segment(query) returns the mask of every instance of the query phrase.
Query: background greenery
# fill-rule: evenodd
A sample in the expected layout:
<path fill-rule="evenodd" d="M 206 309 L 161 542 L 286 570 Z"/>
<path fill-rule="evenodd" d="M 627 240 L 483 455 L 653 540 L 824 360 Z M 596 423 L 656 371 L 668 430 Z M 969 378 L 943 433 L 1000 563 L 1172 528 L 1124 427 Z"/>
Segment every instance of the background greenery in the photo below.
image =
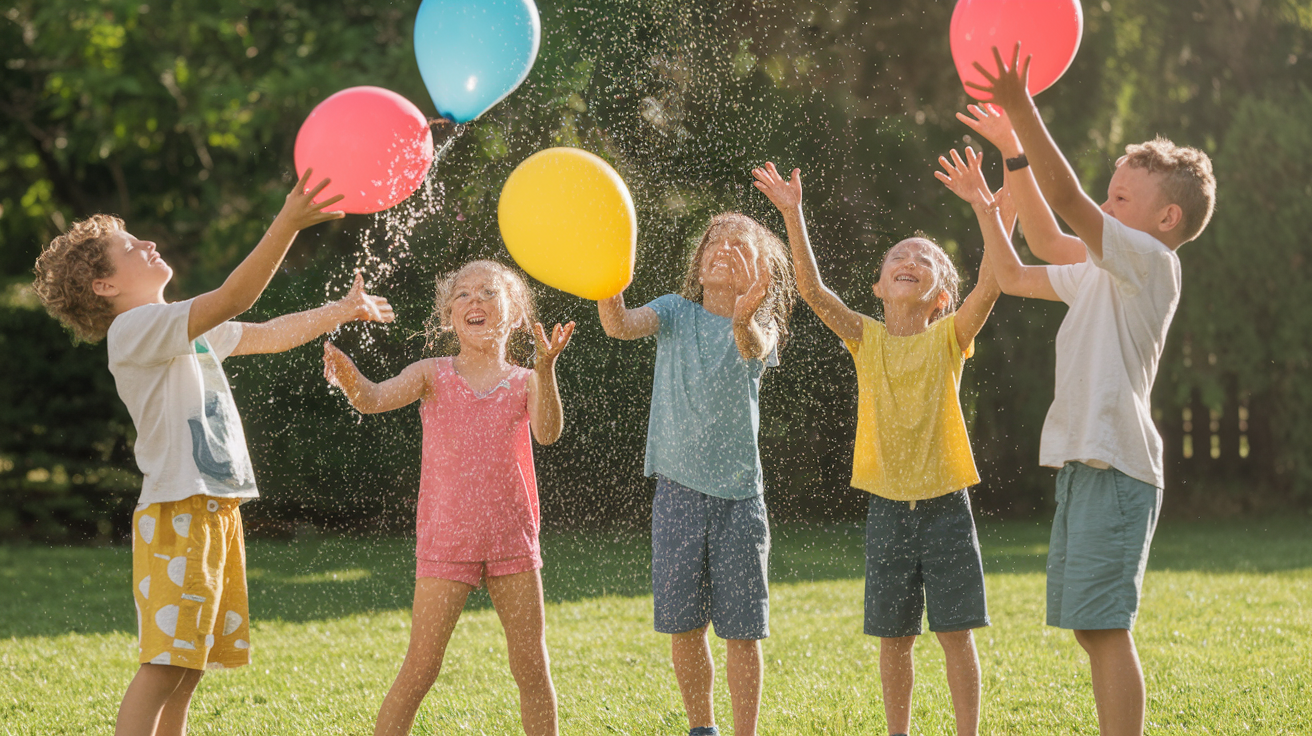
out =
<path fill-rule="evenodd" d="M 813 235 L 825 277 L 857 310 L 879 313 L 868 286 L 884 249 L 916 231 L 938 240 L 972 276 L 981 255 L 974 217 L 931 176 L 936 156 L 971 141 L 953 116 L 967 101 L 951 64 L 946 33 L 952 4 L 935 0 L 836 2 L 543 0 L 541 54 L 525 86 L 453 139 L 421 193 L 384 216 L 358 216 L 304 233 L 250 320 L 306 308 L 342 292 L 356 266 L 398 307 L 399 323 L 388 329 L 347 327 L 337 338 L 375 379 L 393 374 L 423 353 L 414 335 L 429 311 L 434 277 L 473 257 L 507 258 L 494 222 L 496 196 L 511 168 L 548 145 L 576 145 L 606 156 L 628 182 L 640 215 L 639 263 L 628 300 L 636 304 L 679 287 L 688 245 L 713 213 L 738 208 L 782 230 L 778 215 L 749 184 L 749 168 L 766 160 L 804 169 Z M 410 47 L 416 3 L 266 0 L 16 0 L 0 20 L 0 522 L 0 533 L 49 539 L 120 538 L 137 486 L 130 448 L 134 433 L 105 367 L 104 346 L 77 345 L 35 305 L 26 286 L 39 248 L 73 221 L 100 210 L 123 215 L 134 234 L 154 239 L 177 272 L 169 297 L 182 298 L 216 286 L 257 240 L 289 189 L 295 132 L 314 104 L 343 87 L 369 83 L 395 89 L 432 114 Z M 1159 133 L 1212 154 L 1220 184 L 1218 214 L 1204 237 L 1182 250 L 1185 291 L 1155 388 L 1154 405 L 1168 448 L 1168 515 L 1306 508 L 1312 498 L 1312 392 L 1307 383 L 1312 313 L 1304 299 L 1312 215 L 1312 0 L 1106 0 L 1084 3 L 1085 33 L 1075 65 L 1038 102 L 1053 132 L 1098 200 L 1122 147 Z M 322 383 L 316 345 L 281 354 L 229 361 L 263 496 L 247 514 L 256 531 L 291 534 L 301 525 L 403 529 L 411 523 L 418 464 L 418 421 L 413 410 L 360 419 Z M 603 337 L 592 304 L 540 287 L 543 321 L 577 320 L 580 327 L 560 369 L 568 425 L 561 442 L 538 451 L 545 523 L 558 526 L 642 524 L 650 491 L 640 472 L 654 348 L 650 341 L 623 344 Z M 803 304 L 798 306 L 791 343 L 763 386 L 762 446 L 772 513 L 778 518 L 838 519 L 860 514 L 862 496 L 848 487 L 856 391 L 849 357 Z M 1052 391 L 1052 340 L 1065 307 L 1004 298 L 979 339 L 962 391 L 983 483 L 974 498 L 982 513 L 1022 516 L 1047 508 L 1052 472 L 1036 467 L 1038 435 Z"/>

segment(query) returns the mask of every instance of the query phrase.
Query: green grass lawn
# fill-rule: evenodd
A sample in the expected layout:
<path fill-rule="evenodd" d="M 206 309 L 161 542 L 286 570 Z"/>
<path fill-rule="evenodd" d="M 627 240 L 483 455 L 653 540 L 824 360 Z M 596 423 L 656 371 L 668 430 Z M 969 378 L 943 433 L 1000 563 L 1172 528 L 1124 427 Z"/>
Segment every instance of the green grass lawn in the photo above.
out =
<path fill-rule="evenodd" d="M 1307 518 L 1164 525 L 1155 539 L 1136 638 L 1147 673 L 1149 733 L 1312 734 L 1312 526 Z M 206 675 L 192 704 L 191 734 L 358 734 L 371 732 L 373 716 L 406 651 L 413 580 L 412 541 L 324 538 L 248 542 L 254 665 Z M 130 596 L 129 549 L 0 546 L 0 734 L 110 733 L 119 700 L 135 669 L 135 617 Z M 544 539 L 548 634 L 564 734 L 681 734 L 687 726 L 667 655 L 668 639 L 651 631 L 648 539 L 639 534 L 551 535 Z M 772 557 L 772 635 L 764 644 L 767 668 L 761 732 L 765 734 L 886 734 L 878 682 L 877 641 L 862 635 L 863 531 L 858 525 L 775 527 Z M 1086 660 L 1069 634 L 1042 626 L 1047 524 L 987 522 L 981 525 L 992 627 L 977 632 L 984 682 L 984 734 L 1097 734 Z M 517 699 L 500 626 L 485 593 L 475 594 L 454 635 L 442 674 L 419 714 L 415 734 L 518 734 Z M 953 733 L 941 651 L 928 636 L 918 644 L 914 734 Z M 721 670 L 717 687 L 717 712 L 723 730 L 732 723 Z"/>

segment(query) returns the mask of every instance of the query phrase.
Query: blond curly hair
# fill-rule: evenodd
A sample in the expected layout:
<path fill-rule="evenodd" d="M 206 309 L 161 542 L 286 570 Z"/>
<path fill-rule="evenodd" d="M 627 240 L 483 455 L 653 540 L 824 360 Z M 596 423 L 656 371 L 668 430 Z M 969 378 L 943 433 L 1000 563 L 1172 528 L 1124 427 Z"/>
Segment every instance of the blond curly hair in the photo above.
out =
<path fill-rule="evenodd" d="M 522 365 L 528 365 L 534 351 L 533 327 L 537 320 L 535 299 L 524 278 L 516 271 L 499 262 L 491 260 L 474 260 L 457 269 L 437 278 L 434 310 L 424 325 L 425 348 L 433 352 L 441 352 L 449 349 L 450 339 L 455 334 L 451 320 L 453 293 L 456 283 L 465 275 L 478 268 L 485 268 L 492 271 L 495 278 L 504 288 L 510 311 L 505 317 L 512 320 L 512 330 L 507 349 L 507 357 Z"/>
<path fill-rule="evenodd" d="M 702 303 L 703 289 L 700 279 L 702 259 L 708 247 L 723 242 L 728 235 L 737 234 L 747 239 L 765 256 L 770 273 L 770 283 L 765 297 L 753 319 L 763 327 L 773 326 L 777 339 L 777 345 L 781 350 L 789 335 L 788 324 L 797 295 L 793 265 L 788 248 L 771 230 L 747 215 L 736 212 L 727 212 L 715 216 L 708 223 L 690 257 L 681 296 L 690 301 Z"/>
<path fill-rule="evenodd" d="M 72 330 L 77 339 L 91 343 L 102 341 L 115 316 L 109 300 L 94 293 L 92 285 L 95 280 L 112 276 L 115 270 L 107 247 L 112 244 L 112 234 L 124 230 L 124 223 L 119 217 L 97 214 L 85 220 L 75 222 L 67 232 L 53 239 L 45 248 L 35 263 L 34 291 L 49 314 Z"/>
<path fill-rule="evenodd" d="M 1182 242 L 1188 242 L 1198 237 L 1211 219 L 1215 206 L 1217 184 L 1210 159 L 1207 154 L 1195 148 L 1179 146 L 1161 135 L 1153 140 L 1126 146 L 1126 153 L 1117 162 L 1118 166 L 1122 164 L 1146 170 L 1150 173 L 1163 175 L 1160 191 L 1165 204 L 1177 204 L 1182 210 Z"/>

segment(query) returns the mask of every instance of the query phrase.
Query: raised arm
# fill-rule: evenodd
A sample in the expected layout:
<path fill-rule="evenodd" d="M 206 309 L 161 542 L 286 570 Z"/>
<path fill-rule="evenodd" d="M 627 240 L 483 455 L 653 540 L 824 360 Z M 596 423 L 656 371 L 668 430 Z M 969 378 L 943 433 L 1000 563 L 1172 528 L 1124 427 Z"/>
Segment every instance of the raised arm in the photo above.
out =
<path fill-rule="evenodd" d="M 626 309 L 622 292 L 615 296 L 597 302 L 599 317 L 605 333 L 610 337 L 619 339 L 630 340 L 650 336 L 659 330 L 659 318 L 654 310 L 646 306 L 635 309 Z"/>
<path fill-rule="evenodd" d="M 793 169 L 790 181 L 785 181 L 779 174 L 773 163 L 767 162 L 765 167 L 754 169 L 755 184 L 783 214 L 796 274 L 798 292 L 827 327 L 844 340 L 855 341 L 862 338 L 862 319 L 859 313 L 847 307 L 843 301 L 823 283 L 809 239 L 801 206 L 802 192 L 799 169 Z"/>
<path fill-rule="evenodd" d="M 1047 263 L 1062 265 L 1084 262 L 1086 255 L 1085 245 L 1079 238 L 1063 233 L 1040 191 L 1030 166 L 1024 165 L 1017 169 L 1007 171 L 1008 188 L 1022 227 L 1025 239 L 1032 253 Z M 1005 112 L 993 104 L 969 105 L 970 116 L 957 112 L 957 118 L 1000 150 L 1005 162 L 1017 159 L 1025 155 Z M 1004 218 L 1004 230 L 1010 230 Z"/>
<path fill-rule="evenodd" d="M 555 324 L 549 341 L 541 323 L 534 324 L 534 335 L 537 347 L 534 371 L 529 381 L 529 393 L 528 404 L 531 431 L 539 444 L 546 445 L 554 443 L 559 437 L 563 429 L 563 410 L 554 369 L 556 360 L 569 341 L 576 325 L 573 321 L 563 327 L 559 324 Z"/>
<path fill-rule="evenodd" d="M 325 208 L 341 200 L 344 195 L 338 195 L 317 204 L 314 199 L 331 181 L 327 179 L 321 180 L 310 192 L 305 191 L 313 171 L 308 168 L 304 175 L 287 196 L 283 208 L 258 244 L 234 270 L 220 287 L 195 298 L 190 308 L 188 323 L 189 340 L 193 340 L 204 333 L 244 312 L 254 304 L 274 275 L 299 231 L 314 224 L 344 217 L 341 211 L 325 212 Z"/>
<path fill-rule="evenodd" d="M 1060 300 L 1047 277 L 1046 267 L 1025 265 L 1020 261 L 1003 226 L 999 202 L 990 194 L 979 167 L 980 159 L 968 147 L 965 161 L 953 150 L 951 161 L 944 157 L 939 158 L 944 171 L 936 171 L 935 176 L 957 194 L 970 203 L 980 221 L 985 251 L 979 282 L 958 312 L 957 325 L 959 344 L 964 347 L 970 340 L 961 341 L 967 332 L 972 340 L 985 321 L 997 296 L 988 297 L 988 289 L 980 293 L 980 301 L 971 301 L 978 291 L 985 286 L 985 276 L 990 275 L 1002 292 L 1012 295 L 1053 300 Z M 982 302 L 988 298 L 987 307 Z M 973 324 L 973 332 L 967 329 Z"/>
<path fill-rule="evenodd" d="M 763 327 L 755 318 L 769 290 L 771 275 L 765 253 L 760 251 L 746 253 L 734 248 L 731 261 L 734 271 L 735 298 L 732 321 L 733 333 L 737 350 L 745 360 L 764 360 L 773 352 L 778 339 L 773 323 Z"/>
<path fill-rule="evenodd" d="M 357 272 L 352 287 L 345 297 L 318 308 L 281 316 L 263 323 L 244 323 L 241 338 L 232 355 L 278 353 L 294 348 L 333 330 L 349 321 L 373 321 L 387 323 L 394 321 L 394 311 L 386 299 L 367 294 L 364 289 L 363 276 Z"/>
<path fill-rule="evenodd" d="M 1041 194 L 1054 211 L 1076 234 L 1095 257 L 1101 258 L 1103 221 L 1103 213 L 1097 204 L 1084 192 L 1077 177 L 1049 134 L 1027 90 L 1028 73 L 1031 56 L 1020 62 L 1021 45 L 1016 43 L 1010 65 L 1005 63 L 998 48 L 993 49 L 996 67 L 991 73 L 977 62 L 973 65 L 987 80 L 986 84 L 966 83 L 992 96 L 991 100 L 1007 113 L 1020 144 L 1028 159 Z"/>
<path fill-rule="evenodd" d="M 324 341 L 324 376 L 329 383 L 340 388 L 354 408 L 365 414 L 380 413 L 400 408 L 423 398 L 427 389 L 428 360 L 413 363 L 396 376 L 381 383 L 375 383 L 364 377 L 351 359 L 330 342 Z"/>

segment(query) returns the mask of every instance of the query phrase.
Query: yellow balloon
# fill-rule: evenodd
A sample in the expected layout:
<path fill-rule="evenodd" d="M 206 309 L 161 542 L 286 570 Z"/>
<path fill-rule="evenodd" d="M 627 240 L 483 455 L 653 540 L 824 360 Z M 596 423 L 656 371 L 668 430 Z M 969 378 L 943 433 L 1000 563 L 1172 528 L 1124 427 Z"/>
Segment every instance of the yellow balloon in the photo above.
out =
<path fill-rule="evenodd" d="M 597 155 L 575 148 L 561 147 L 543 150 L 527 158 L 513 171 L 503 187 L 497 209 L 501 235 L 512 257 L 529 275 L 550 286 L 589 300 L 602 300 L 622 292 L 632 280 L 637 234 L 636 214 L 629 191 L 617 172 Z"/>

